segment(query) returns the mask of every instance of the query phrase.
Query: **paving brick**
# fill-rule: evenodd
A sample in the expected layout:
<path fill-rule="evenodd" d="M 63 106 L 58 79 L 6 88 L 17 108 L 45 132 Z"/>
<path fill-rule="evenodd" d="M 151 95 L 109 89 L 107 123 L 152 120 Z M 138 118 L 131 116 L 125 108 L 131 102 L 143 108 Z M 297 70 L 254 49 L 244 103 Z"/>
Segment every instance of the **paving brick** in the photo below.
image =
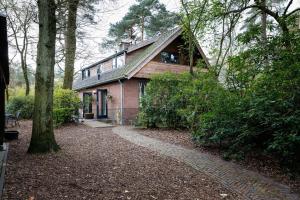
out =
<path fill-rule="evenodd" d="M 162 155 L 172 157 L 208 175 L 224 185 L 225 187 L 238 194 L 244 199 L 264 200 L 281 200 L 285 199 L 290 200 L 295 200 L 300 199 L 298 195 L 291 192 L 289 187 L 279 183 L 269 178 L 263 176 L 258 173 L 245 169 L 240 166 L 230 162 L 225 161 L 215 156 L 188 149 L 177 145 L 171 144 L 139 134 L 136 131 L 129 127 L 115 127 L 112 131 L 121 137 L 131 142 L 157 152 Z"/>

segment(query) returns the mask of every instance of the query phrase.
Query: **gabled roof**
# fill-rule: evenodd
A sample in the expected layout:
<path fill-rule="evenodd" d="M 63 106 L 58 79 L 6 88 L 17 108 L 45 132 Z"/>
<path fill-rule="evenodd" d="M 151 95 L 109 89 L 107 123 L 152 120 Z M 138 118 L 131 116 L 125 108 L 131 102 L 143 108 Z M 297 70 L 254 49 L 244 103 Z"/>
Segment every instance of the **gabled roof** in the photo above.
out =
<path fill-rule="evenodd" d="M 128 63 L 123 67 L 114 69 L 106 72 L 101 73 L 99 81 L 97 76 L 91 77 L 87 79 L 83 80 L 79 80 L 75 81 L 73 85 L 73 89 L 78 90 L 110 82 L 121 79 L 129 79 L 139 70 L 155 57 L 156 55 L 166 47 L 173 41 L 182 33 L 182 29 L 179 27 L 171 30 L 163 34 L 158 37 L 153 39 L 148 42 L 143 42 L 144 46 L 151 44 L 144 50 L 136 55 L 132 61 Z M 209 67 L 209 64 L 206 57 L 201 49 L 198 43 L 197 46 L 201 55 Z M 133 51 L 137 49 L 130 49 L 129 47 L 128 51 Z"/>

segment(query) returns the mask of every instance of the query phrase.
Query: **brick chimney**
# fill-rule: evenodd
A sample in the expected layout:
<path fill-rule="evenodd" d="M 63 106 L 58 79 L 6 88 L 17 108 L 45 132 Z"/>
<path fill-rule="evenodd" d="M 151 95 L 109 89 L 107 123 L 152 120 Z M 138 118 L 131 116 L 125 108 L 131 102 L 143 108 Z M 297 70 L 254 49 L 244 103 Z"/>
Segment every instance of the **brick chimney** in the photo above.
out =
<path fill-rule="evenodd" d="M 126 40 L 122 40 L 119 45 L 119 51 L 125 50 L 129 49 L 127 48 L 132 45 L 132 41 Z"/>

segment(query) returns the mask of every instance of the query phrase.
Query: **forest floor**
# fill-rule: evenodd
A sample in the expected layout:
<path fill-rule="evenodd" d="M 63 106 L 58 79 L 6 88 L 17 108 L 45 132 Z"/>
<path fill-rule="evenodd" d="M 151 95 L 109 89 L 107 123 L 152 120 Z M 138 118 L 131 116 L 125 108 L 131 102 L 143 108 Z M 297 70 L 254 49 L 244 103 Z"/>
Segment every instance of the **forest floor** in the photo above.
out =
<path fill-rule="evenodd" d="M 262 175 L 271 178 L 276 181 L 288 186 L 296 193 L 300 194 L 300 178 L 292 179 L 288 175 L 280 165 L 280 163 L 276 160 L 274 158 L 261 155 L 260 156 L 256 155 L 248 155 L 244 160 L 236 161 L 237 160 L 230 161 L 241 166 L 246 169 L 257 172 Z M 132 130 L 138 131 L 139 134 L 153 138 L 158 139 L 162 141 L 181 146 L 188 149 L 196 150 L 200 152 L 210 154 L 218 157 L 222 157 L 222 151 L 217 148 L 205 147 L 195 143 L 192 139 L 192 135 L 188 131 L 167 129 L 151 129 L 135 128 Z"/>
<path fill-rule="evenodd" d="M 10 142 L 8 160 L 6 171 L 4 194 L 3 199 L 28 199 L 32 200 L 41 199 L 114 199 L 182 199 L 186 200 L 191 199 L 239 199 L 239 197 L 208 176 L 177 160 L 157 153 L 146 148 L 133 144 L 113 133 L 111 128 L 92 128 L 82 125 L 77 126 L 72 124 L 64 126 L 55 130 L 55 136 L 57 141 L 61 148 L 60 152 L 46 154 L 32 155 L 26 153 L 30 141 L 31 129 L 32 125 L 31 121 L 22 121 L 20 128 L 21 132 L 18 140 Z"/>

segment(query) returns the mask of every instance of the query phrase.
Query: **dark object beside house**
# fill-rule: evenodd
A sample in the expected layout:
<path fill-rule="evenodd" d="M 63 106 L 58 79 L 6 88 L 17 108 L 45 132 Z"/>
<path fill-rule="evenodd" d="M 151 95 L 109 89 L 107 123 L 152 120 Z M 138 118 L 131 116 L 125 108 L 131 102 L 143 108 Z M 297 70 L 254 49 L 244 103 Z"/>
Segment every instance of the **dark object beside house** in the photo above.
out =
<path fill-rule="evenodd" d="M 7 140 L 13 140 L 18 139 L 19 132 L 17 131 L 5 131 L 4 138 Z"/>
<path fill-rule="evenodd" d="M 17 111 L 16 115 L 8 114 L 6 114 L 6 125 L 10 124 L 14 127 L 18 125 L 19 128 L 20 126 L 19 121 L 20 115 L 20 111 Z"/>
<path fill-rule="evenodd" d="M 3 141 L 5 128 L 5 90 L 9 82 L 9 78 L 8 49 L 7 34 L 6 21 L 6 17 L 0 14 L 0 145 L 3 145 Z"/>
<path fill-rule="evenodd" d="M 4 179 L 7 155 L 8 149 L 8 144 L 3 143 L 5 131 L 5 90 L 6 88 L 9 83 L 9 72 L 8 51 L 7 30 L 7 28 L 6 17 L 0 13 L 0 150 L 1 148 L 0 155 L 0 161 L 1 159 L 0 166 L 0 198 L 2 198 L 2 195 L 4 183 L 5 177 Z"/>
<path fill-rule="evenodd" d="M 85 113 L 84 116 L 85 119 L 93 119 L 94 117 L 94 113 Z"/>

